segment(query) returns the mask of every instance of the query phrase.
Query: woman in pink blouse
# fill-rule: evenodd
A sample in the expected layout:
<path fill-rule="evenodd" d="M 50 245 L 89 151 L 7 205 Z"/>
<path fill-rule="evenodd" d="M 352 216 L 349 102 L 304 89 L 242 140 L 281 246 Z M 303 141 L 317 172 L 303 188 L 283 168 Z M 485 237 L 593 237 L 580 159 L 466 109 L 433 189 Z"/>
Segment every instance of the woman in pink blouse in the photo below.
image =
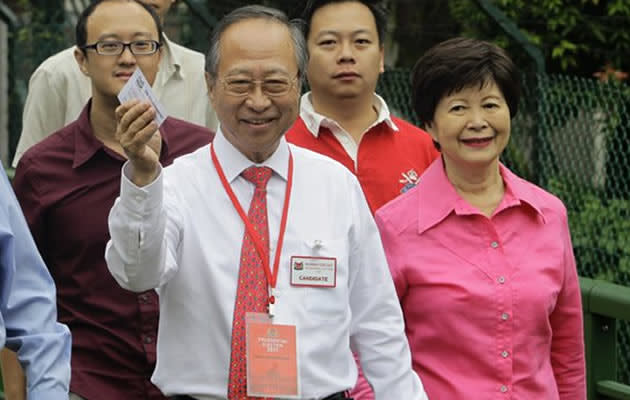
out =
<path fill-rule="evenodd" d="M 510 119 L 516 115 L 520 92 L 518 71 L 506 53 L 495 45 L 474 39 L 456 38 L 439 44 L 427 52 L 417 63 L 412 74 L 414 108 L 423 126 L 431 134 L 442 155 L 422 174 L 418 186 L 378 210 L 376 217 L 406 321 L 406 330 L 413 355 L 413 367 L 422 380 L 428 395 L 432 400 L 518 399 L 523 400 L 586 400 L 583 330 L 580 292 L 565 208 L 559 199 L 540 188 L 518 177 L 498 160 L 510 139 Z"/>

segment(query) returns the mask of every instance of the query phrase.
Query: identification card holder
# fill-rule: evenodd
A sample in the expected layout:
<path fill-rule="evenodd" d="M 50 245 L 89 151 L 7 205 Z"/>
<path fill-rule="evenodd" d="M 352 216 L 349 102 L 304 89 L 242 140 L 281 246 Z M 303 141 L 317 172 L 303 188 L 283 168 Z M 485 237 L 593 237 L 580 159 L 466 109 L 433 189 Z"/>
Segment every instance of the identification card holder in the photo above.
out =
<path fill-rule="evenodd" d="M 297 338 L 295 325 L 282 325 L 272 324 L 268 314 L 256 313 L 246 313 L 246 337 L 247 395 L 255 397 L 266 397 L 299 398 L 300 394 L 299 387 L 299 379 L 297 359 Z"/>

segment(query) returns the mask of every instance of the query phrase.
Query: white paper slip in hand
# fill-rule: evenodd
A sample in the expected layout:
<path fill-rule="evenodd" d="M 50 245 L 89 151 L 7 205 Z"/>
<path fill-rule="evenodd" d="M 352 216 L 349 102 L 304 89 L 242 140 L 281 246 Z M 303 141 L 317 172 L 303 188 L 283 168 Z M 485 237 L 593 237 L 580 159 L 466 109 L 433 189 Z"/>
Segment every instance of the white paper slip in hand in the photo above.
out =
<path fill-rule="evenodd" d="M 131 100 L 149 101 L 156 112 L 155 120 L 159 128 L 167 116 L 163 106 L 158 100 L 151 88 L 151 86 L 146 79 L 140 68 L 136 68 L 134 72 L 128 81 L 118 94 L 118 98 L 121 103 Z"/>

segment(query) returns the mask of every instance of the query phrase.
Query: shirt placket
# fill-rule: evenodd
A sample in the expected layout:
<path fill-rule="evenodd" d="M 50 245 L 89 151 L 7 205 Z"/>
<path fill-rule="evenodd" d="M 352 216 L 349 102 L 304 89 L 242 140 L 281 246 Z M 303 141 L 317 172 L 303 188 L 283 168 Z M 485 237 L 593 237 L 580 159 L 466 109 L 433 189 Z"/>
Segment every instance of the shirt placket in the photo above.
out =
<path fill-rule="evenodd" d="M 159 309 L 157 292 L 153 291 L 147 291 L 137 295 L 138 304 L 140 312 L 140 330 L 139 334 L 141 341 L 147 360 L 150 364 L 154 364 L 156 361 L 156 336 L 158 320 L 158 309 Z"/>
<path fill-rule="evenodd" d="M 358 158 L 359 146 L 348 132 L 335 123 L 331 123 L 324 126 L 328 128 L 340 144 L 348 156 L 353 161 L 354 169 L 354 173 L 357 174 L 358 170 Z"/>
<path fill-rule="evenodd" d="M 512 300 L 514 287 L 512 281 L 512 272 L 499 236 L 492 222 L 487 220 L 488 234 L 485 246 L 487 250 L 489 267 L 494 279 L 495 293 L 494 313 L 496 321 L 495 340 L 496 346 L 491 357 L 496 360 L 497 372 L 497 378 L 496 389 L 500 398 L 511 399 L 513 376 L 513 337 L 512 332 L 513 322 L 513 305 Z"/>

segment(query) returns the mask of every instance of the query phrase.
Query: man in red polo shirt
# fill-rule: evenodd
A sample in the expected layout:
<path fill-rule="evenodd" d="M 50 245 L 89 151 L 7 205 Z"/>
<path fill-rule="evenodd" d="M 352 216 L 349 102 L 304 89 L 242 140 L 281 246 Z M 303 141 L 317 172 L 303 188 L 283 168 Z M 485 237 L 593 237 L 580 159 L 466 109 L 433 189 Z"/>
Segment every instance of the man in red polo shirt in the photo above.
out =
<path fill-rule="evenodd" d="M 405 121 L 392 116 L 384 100 L 374 92 L 379 78 L 384 69 L 384 47 L 383 43 L 386 20 L 385 10 L 376 1 L 342 0 L 314 0 L 309 2 L 303 14 L 307 27 L 306 35 L 310 60 L 308 65 L 307 76 L 311 91 L 302 96 L 299 118 L 286 135 L 287 140 L 295 144 L 329 156 L 340 162 L 357 175 L 370 207 L 373 213 L 384 204 L 415 185 L 424 170 L 438 154 L 427 133 Z"/>
<path fill-rule="evenodd" d="M 427 133 L 407 122 L 391 115 L 386 103 L 375 91 L 379 76 L 384 70 L 384 39 L 387 16 L 379 0 L 309 0 L 302 16 L 306 24 L 306 34 L 309 57 L 307 77 L 311 91 L 302 96 L 299 117 L 286 136 L 288 141 L 330 157 L 342 163 L 357 176 L 372 212 L 415 185 L 423 172 L 438 155 L 430 137 Z M 354 398 L 360 400 L 374 400 L 373 392 L 364 390 L 352 392 Z M 364 379 L 361 371 L 359 379 Z"/>

